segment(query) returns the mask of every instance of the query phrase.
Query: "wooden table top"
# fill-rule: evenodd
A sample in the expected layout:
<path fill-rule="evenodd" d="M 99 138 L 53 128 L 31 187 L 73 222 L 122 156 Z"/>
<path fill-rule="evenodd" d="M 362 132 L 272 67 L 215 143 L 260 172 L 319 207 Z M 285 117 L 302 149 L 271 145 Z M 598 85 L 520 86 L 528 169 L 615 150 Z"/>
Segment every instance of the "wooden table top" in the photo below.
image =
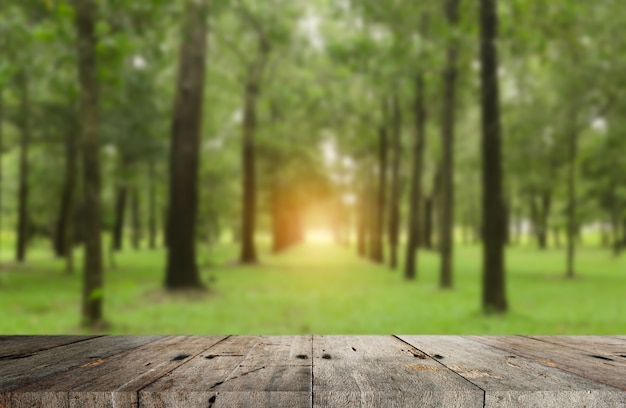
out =
<path fill-rule="evenodd" d="M 0 407 L 185 407 L 453 407 L 626 407 L 626 336 L 308 336 L 0 336 Z"/>

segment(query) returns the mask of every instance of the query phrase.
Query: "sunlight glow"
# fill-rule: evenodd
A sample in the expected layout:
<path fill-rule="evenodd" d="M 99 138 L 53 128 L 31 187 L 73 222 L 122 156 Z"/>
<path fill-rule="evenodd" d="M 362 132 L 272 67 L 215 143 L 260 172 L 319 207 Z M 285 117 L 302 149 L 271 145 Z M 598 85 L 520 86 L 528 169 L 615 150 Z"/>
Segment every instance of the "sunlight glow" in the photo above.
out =
<path fill-rule="evenodd" d="M 334 242 L 334 236 L 332 231 L 328 229 L 324 228 L 318 228 L 307 230 L 306 234 L 306 238 L 307 242 L 320 243 L 330 243 Z"/>
<path fill-rule="evenodd" d="M 357 198 L 355 194 L 353 193 L 344 193 L 342 196 L 342 200 L 344 204 L 351 206 L 356 204 Z"/>

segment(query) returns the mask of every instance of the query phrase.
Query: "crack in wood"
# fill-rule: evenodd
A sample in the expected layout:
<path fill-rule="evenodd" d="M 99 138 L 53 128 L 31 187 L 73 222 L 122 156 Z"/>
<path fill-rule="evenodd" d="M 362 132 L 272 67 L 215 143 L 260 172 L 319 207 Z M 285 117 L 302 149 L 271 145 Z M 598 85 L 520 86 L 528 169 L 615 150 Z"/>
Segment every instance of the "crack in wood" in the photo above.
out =
<path fill-rule="evenodd" d="M 73 341 L 64 342 L 57 344 L 40 347 L 33 350 L 31 350 L 27 353 L 21 353 L 5 355 L 0 354 L 0 361 L 5 360 L 12 360 L 17 359 L 24 358 L 38 354 L 40 352 L 56 348 L 63 347 L 82 342 L 95 339 L 100 337 L 104 337 L 104 335 L 93 335 L 83 338 L 79 338 L 71 340 Z"/>
<path fill-rule="evenodd" d="M 241 354 L 210 354 L 206 356 L 205 355 L 205 359 L 213 359 L 217 357 L 243 357 L 243 355 Z"/>
<path fill-rule="evenodd" d="M 225 382 L 233 380 L 247 375 L 261 370 L 267 368 L 264 366 L 251 370 L 243 373 L 237 376 L 231 377 L 226 379 L 222 381 L 220 381 L 211 386 L 210 389 L 213 389 L 225 383 Z"/>
<path fill-rule="evenodd" d="M 35 355 L 37 353 L 25 353 L 27 354 L 21 353 L 23 354 L 15 354 L 3 356 L 0 356 L 0 361 L 9 360 L 15 360 L 27 358 Z"/>
<path fill-rule="evenodd" d="M 606 357 L 599 355 L 594 355 L 588 354 L 588 356 L 594 358 L 606 361 L 615 361 L 614 359 Z"/>
<path fill-rule="evenodd" d="M 442 367 L 454 374 L 473 386 L 482 391 L 483 408 L 485 407 L 486 401 L 486 394 L 487 394 L 485 389 L 469 379 L 468 377 L 465 377 L 458 372 L 453 369 L 449 367 L 439 360 L 432 357 L 430 358 Z M 412 349 L 425 356 L 430 357 L 429 355 L 418 349 L 413 345 L 407 341 L 406 341 L 397 335 L 392 335 L 395 339 L 407 345 Z"/>

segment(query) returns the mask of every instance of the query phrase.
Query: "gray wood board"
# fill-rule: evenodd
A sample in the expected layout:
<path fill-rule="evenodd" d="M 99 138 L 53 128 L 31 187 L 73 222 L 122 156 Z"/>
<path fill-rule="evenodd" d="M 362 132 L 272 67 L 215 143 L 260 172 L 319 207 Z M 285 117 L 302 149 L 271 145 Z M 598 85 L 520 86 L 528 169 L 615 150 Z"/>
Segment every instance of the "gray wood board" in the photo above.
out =
<path fill-rule="evenodd" d="M 531 360 L 458 336 L 408 336 L 399 337 L 463 377 L 476 384 L 485 391 L 485 407 L 544 407 L 548 408 L 575 407 L 626 407 L 626 392 L 556 368 L 543 365 Z"/>
<path fill-rule="evenodd" d="M 11 392 L 11 401 L 13 406 L 27 406 L 26 403 L 32 403 L 36 398 L 29 394 L 42 390 L 51 393 L 63 394 L 60 398 L 65 397 L 63 406 L 93 408 L 105 406 L 137 406 L 137 390 L 148 385 L 225 338 L 225 336 L 174 336 L 159 339 L 134 349 L 96 360 L 62 373 L 47 377 Z"/>
<path fill-rule="evenodd" d="M 236 336 L 223 341 L 164 376 L 139 392 L 139 407 L 224 407 L 236 406 L 257 407 L 277 406 L 306 407 L 311 406 L 312 364 L 311 354 L 312 348 L 312 336 Z"/>
<path fill-rule="evenodd" d="M 522 336 L 466 336 L 478 342 L 498 348 L 512 354 L 528 358 L 546 366 L 558 368 L 610 386 L 626 390 L 626 371 L 623 364 L 612 361 L 605 361 L 597 358 L 587 351 Z"/>
<path fill-rule="evenodd" d="M 9 336 L 0 336 L 0 361 L 5 360 L 13 360 L 27 357 L 34 353 L 52 348 L 82 341 L 97 337 L 98 336 L 71 336 L 67 335 L 51 336 L 37 336 L 15 335 Z"/>
<path fill-rule="evenodd" d="M 603 361 L 612 361 L 617 365 L 623 366 L 626 370 L 626 336 L 525 336 L 534 339 L 576 349 L 584 352 L 590 356 Z"/>
<path fill-rule="evenodd" d="M 313 387 L 313 404 L 318 407 L 351 407 L 356 406 L 379 407 L 483 407 L 484 391 L 413 347 L 391 336 L 314 336 Z"/>
<path fill-rule="evenodd" d="M 158 339 L 158 336 L 112 336 L 108 337 L 100 337 L 84 341 L 68 344 L 64 346 L 41 351 L 21 359 L 0 361 L 0 395 L 12 390 L 50 375 L 56 374 L 81 365 L 90 363 L 98 360 L 142 345 Z"/>

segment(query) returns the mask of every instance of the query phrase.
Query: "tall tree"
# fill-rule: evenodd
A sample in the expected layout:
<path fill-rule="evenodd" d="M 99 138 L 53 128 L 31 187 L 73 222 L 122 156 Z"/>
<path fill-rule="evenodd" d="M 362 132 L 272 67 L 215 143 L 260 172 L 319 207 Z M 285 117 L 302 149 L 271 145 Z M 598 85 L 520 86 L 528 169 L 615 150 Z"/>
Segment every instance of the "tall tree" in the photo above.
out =
<path fill-rule="evenodd" d="M 114 213 L 114 220 L 112 238 L 112 249 L 115 251 L 121 251 L 123 247 L 124 225 L 126 204 L 128 193 L 128 188 L 125 181 L 119 181 L 116 187 Z"/>
<path fill-rule="evenodd" d="M 483 191 L 482 195 L 483 231 L 483 263 L 482 302 L 483 310 L 487 313 L 504 313 L 507 309 L 507 303 L 505 287 L 504 242 L 504 230 L 502 226 L 504 219 L 504 205 L 502 183 L 500 106 L 499 98 L 498 63 L 496 43 L 498 22 L 496 0 L 480 0 L 480 22 L 481 100 L 482 138 L 481 144 L 482 156 L 482 177 Z"/>
<path fill-rule="evenodd" d="M 17 76 L 17 80 L 19 89 L 20 101 L 19 125 L 21 134 L 20 139 L 19 174 L 17 238 L 16 243 L 16 260 L 22 263 L 25 259 L 29 232 L 28 229 L 28 223 L 29 217 L 28 212 L 29 190 L 29 164 L 28 160 L 30 143 L 31 138 L 30 113 L 29 76 L 23 69 Z"/>
<path fill-rule="evenodd" d="M 240 257 L 241 263 L 256 263 L 258 259 L 254 238 L 256 226 L 257 189 L 256 154 L 256 147 L 255 134 L 257 126 L 257 105 L 261 89 L 263 76 L 271 49 L 270 41 L 264 28 L 258 20 L 250 11 L 245 4 L 241 8 L 245 18 L 255 29 L 258 43 L 255 58 L 247 66 L 246 77 L 244 87 L 244 105 L 242 131 L 242 165 L 243 169 L 242 188 L 243 192 L 242 199 L 242 243 Z"/>
<path fill-rule="evenodd" d="M 57 220 L 55 231 L 55 251 L 58 257 L 65 257 L 66 261 L 66 272 L 72 273 L 74 269 L 73 253 L 75 229 L 74 222 L 76 186 L 76 175 L 78 168 L 78 157 L 77 135 L 75 130 L 70 132 L 66 135 L 65 146 L 65 172 L 61 204 Z"/>
<path fill-rule="evenodd" d="M 566 236 L 567 242 L 566 273 L 566 277 L 570 279 L 574 278 L 575 274 L 574 266 L 575 260 L 575 242 L 578 234 L 577 209 L 577 176 L 579 141 L 579 130 L 574 127 L 569 130 L 567 143 L 568 159 L 567 193 L 568 197 L 567 210 L 567 232 Z M 576 124 L 576 115 L 574 112 L 569 118 L 574 120 L 572 123 Z"/>
<path fill-rule="evenodd" d="M 77 137 L 75 125 L 73 131 L 68 132 L 65 138 L 65 157 L 64 180 L 61 196 L 61 203 L 56 223 L 54 244 L 56 255 L 60 257 L 66 257 L 72 245 L 70 239 L 71 234 L 70 230 L 75 206 L 76 174 L 78 167 L 78 154 Z"/>
<path fill-rule="evenodd" d="M 406 280 L 414 280 L 416 277 L 416 271 L 418 263 L 418 247 L 419 238 L 422 232 L 421 222 L 422 206 L 422 185 L 423 159 L 426 141 L 426 133 L 427 115 L 424 101 L 425 97 L 425 90 L 424 65 L 422 61 L 415 77 L 415 95 L 414 108 L 415 122 L 411 178 L 408 241 L 406 248 L 406 253 L 404 275 Z M 428 14 L 422 15 L 422 36 L 426 38 L 428 29 Z"/>
<path fill-rule="evenodd" d="M 139 190 L 139 186 L 135 184 L 131 191 L 131 240 L 133 249 L 137 250 L 140 249 L 142 236 L 141 209 Z"/>
<path fill-rule="evenodd" d="M 444 11 L 449 25 L 450 35 L 448 42 L 445 65 L 443 74 L 444 92 L 442 115 L 442 147 L 443 151 L 442 164 L 442 187 L 440 197 L 441 210 L 439 211 L 440 219 L 439 225 L 440 229 L 440 250 L 441 254 L 440 273 L 440 288 L 451 288 L 453 284 L 453 252 L 454 230 L 454 142 L 455 120 L 455 108 L 457 73 L 457 60 L 458 48 L 455 29 L 457 28 L 459 20 L 459 0 L 445 0 Z"/>
<path fill-rule="evenodd" d="M 400 186 L 401 141 L 402 120 L 397 91 L 396 89 L 391 100 L 392 114 L 391 167 L 391 179 L 389 207 L 389 235 L 390 257 L 390 266 L 393 270 L 397 267 L 398 259 L 398 250 L 400 226 L 400 201 L 401 197 Z"/>
<path fill-rule="evenodd" d="M 168 215 L 168 244 L 165 286 L 169 290 L 202 287 L 197 266 L 195 242 L 195 232 L 198 198 L 198 176 L 200 137 L 202 122 L 202 113 L 206 63 L 208 4 L 206 0 L 188 0 L 186 4 L 177 80 L 177 88 L 173 113 L 170 154 L 169 196 Z"/>
<path fill-rule="evenodd" d="M 75 24 L 77 34 L 78 68 L 80 91 L 80 138 L 83 161 L 84 189 L 84 229 L 85 241 L 84 274 L 82 309 L 82 322 L 84 326 L 97 327 L 103 323 L 103 278 L 101 232 L 101 203 L 100 192 L 101 186 L 98 121 L 99 101 L 99 87 L 97 75 L 96 49 L 98 45 L 95 32 L 97 7 L 94 0 L 77 0 L 74 4 L 76 13 Z"/>
<path fill-rule="evenodd" d="M 376 187 L 376 195 L 372 221 L 373 227 L 371 238 L 370 255 L 370 259 L 381 264 L 384 260 L 384 250 L 383 250 L 385 223 L 384 223 L 386 203 L 387 183 L 387 174 L 388 138 L 386 125 L 382 124 L 379 128 L 378 161 L 378 179 Z"/>
<path fill-rule="evenodd" d="M 3 126 L 5 114 L 4 109 L 4 89 L 0 83 L 0 231 L 2 231 L 3 221 L 2 213 L 3 203 L 3 199 L 2 188 L 4 181 L 4 175 L 3 162 L 2 158 L 4 151 L 4 135 Z M 2 242 L 0 238 L 0 254 L 1 252 Z"/>
<path fill-rule="evenodd" d="M 149 185 L 148 200 L 148 217 L 149 245 L 149 249 L 156 249 L 156 237 L 157 233 L 156 216 L 157 209 L 156 200 L 156 175 L 155 162 L 153 158 L 151 158 L 148 164 L 148 175 L 149 179 L 148 181 Z"/>

